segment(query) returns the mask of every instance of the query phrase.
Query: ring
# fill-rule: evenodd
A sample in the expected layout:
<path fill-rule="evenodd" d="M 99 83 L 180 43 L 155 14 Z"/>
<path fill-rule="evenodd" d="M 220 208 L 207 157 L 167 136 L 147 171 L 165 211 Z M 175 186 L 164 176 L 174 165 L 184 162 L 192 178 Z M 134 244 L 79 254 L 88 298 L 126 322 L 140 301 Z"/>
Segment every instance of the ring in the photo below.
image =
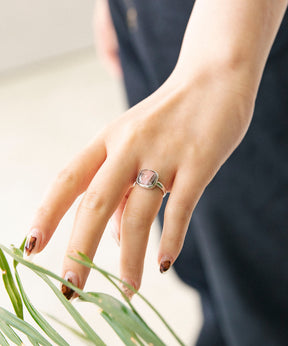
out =
<path fill-rule="evenodd" d="M 159 180 L 159 175 L 156 171 L 148 169 L 142 169 L 139 173 L 135 182 L 134 185 L 137 184 L 142 187 L 148 189 L 153 189 L 156 187 L 157 187 L 161 190 L 163 194 L 163 199 L 167 192 L 164 186 Z"/>

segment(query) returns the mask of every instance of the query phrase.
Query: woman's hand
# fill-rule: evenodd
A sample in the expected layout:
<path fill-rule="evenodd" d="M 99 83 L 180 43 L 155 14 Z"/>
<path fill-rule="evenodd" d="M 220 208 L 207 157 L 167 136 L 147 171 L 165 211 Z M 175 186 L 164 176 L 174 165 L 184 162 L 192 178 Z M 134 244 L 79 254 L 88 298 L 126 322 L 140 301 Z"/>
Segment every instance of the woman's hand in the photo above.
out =
<path fill-rule="evenodd" d="M 78 195 L 85 191 L 77 212 L 68 248 L 66 254 L 74 256 L 79 251 L 84 253 L 92 259 L 109 218 L 116 212 L 116 227 L 119 233 L 120 243 L 120 269 L 122 279 L 139 289 L 142 275 L 145 252 L 151 225 L 161 206 L 163 195 L 160 189 L 147 190 L 137 185 L 132 187 L 140 170 L 147 168 L 159 172 L 159 179 L 170 193 L 165 213 L 164 227 L 159 250 L 158 260 L 161 271 L 166 271 L 173 263 L 181 250 L 189 222 L 194 208 L 203 191 L 223 163 L 240 141 L 248 126 L 252 112 L 252 103 L 246 101 L 251 98 L 244 96 L 227 80 L 199 75 L 192 83 L 186 84 L 175 74 L 155 93 L 125 113 L 107 127 L 59 173 L 37 212 L 25 247 L 27 255 L 43 250 L 61 219 Z M 88 273 L 88 269 L 65 256 L 62 275 L 83 289 Z M 74 293 L 64 286 L 63 291 L 68 298 Z M 127 295 L 133 294 L 126 290 Z"/>
<path fill-rule="evenodd" d="M 120 235 L 120 265 L 121 277 L 136 288 L 140 288 L 144 258 L 150 227 L 159 210 L 162 200 L 162 191 L 158 188 L 147 190 L 137 185 L 132 187 L 140 169 L 152 169 L 159 173 L 160 180 L 171 193 L 165 211 L 164 227 L 160 244 L 158 259 L 161 271 L 167 270 L 173 263 L 181 250 L 185 235 L 193 210 L 205 188 L 225 161 L 240 142 L 248 128 L 258 87 L 268 54 L 287 6 L 288 0 L 273 1 L 268 0 L 240 1 L 221 0 L 217 1 L 202 0 L 196 2 L 188 25 L 177 65 L 172 75 L 155 93 L 128 111 L 108 126 L 62 171 L 52 185 L 36 214 L 25 247 L 26 254 L 37 253 L 45 247 L 61 219 L 78 195 L 85 191 L 77 212 L 67 252 L 74 256 L 78 250 L 93 258 L 103 232 L 110 217 L 116 212 L 117 228 Z M 83 289 L 88 273 L 88 269 L 65 257 L 63 276 Z M 74 293 L 64 285 L 62 289 L 68 299 Z"/>

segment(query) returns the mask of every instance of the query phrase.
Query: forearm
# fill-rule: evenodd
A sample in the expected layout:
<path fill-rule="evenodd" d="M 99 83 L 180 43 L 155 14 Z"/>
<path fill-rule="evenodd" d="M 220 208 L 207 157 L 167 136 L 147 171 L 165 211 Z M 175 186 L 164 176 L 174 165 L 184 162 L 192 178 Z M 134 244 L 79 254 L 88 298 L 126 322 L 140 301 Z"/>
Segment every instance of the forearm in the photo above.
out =
<path fill-rule="evenodd" d="M 248 88 L 252 94 L 256 93 L 268 55 L 274 40 L 287 6 L 288 0 L 282 0 L 273 1 L 269 0 L 211 0 L 197 0 L 188 23 L 179 58 L 175 71 L 179 75 L 189 80 L 193 79 L 195 75 L 203 72 L 203 68 L 206 72 L 212 72 L 223 76 L 223 73 L 227 73 L 232 72 L 238 83 L 239 90 Z M 240 72 L 240 78 L 238 72 Z"/>

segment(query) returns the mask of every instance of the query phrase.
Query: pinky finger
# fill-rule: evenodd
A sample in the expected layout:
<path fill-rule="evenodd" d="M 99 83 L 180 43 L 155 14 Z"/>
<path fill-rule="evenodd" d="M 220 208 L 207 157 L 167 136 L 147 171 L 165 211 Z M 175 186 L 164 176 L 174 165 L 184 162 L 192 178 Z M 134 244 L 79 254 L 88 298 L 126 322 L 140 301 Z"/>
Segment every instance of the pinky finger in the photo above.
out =
<path fill-rule="evenodd" d="M 175 178 L 171 192 L 165 209 L 163 229 L 159 248 L 158 261 L 161 273 L 166 272 L 171 266 L 174 263 L 182 249 L 186 234 L 193 211 L 201 195 L 202 190 L 200 191 L 199 187 L 195 184 L 191 183 L 191 176 L 189 186 L 185 183 L 187 180 L 187 174 L 184 172 L 178 172 Z"/>

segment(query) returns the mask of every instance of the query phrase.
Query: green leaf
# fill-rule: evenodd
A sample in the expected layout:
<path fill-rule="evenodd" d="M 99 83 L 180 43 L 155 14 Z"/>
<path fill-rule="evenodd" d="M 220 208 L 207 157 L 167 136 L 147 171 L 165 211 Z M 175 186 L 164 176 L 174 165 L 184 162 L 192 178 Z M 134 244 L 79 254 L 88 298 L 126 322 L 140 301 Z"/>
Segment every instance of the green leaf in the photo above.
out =
<path fill-rule="evenodd" d="M 28 311 L 33 319 L 46 334 L 49 337 L 58 345 L 64 346 L 69 346 L 69 345 L 60 335 L 43 317 L 34 307 L 31 303 L 28 297 L 25 292 L 21 281 L 18 272 L 16 268 L 15 270 L 15 274 L 17 283 L 24 303 Z"/>
<path fill-rule="evenodd" d="M 134 332 L 121 328 L 118 323 L 114 321 L 114 320 L 107 312 L 103 311 L 102 310 L 101 315 L 106 321 L 113 329 L 124 343 L 127 346 L 144 345 L 139 339 Z"/>
<path fill-rule="evenodd" d="M 1 307 L 0 308 L 0 319 L 7 324 L 19 330 L 25 334 L 32 339 L 33 339 L 43 346 L 52 346 L 37 330 L 28 323 L 27 322 L 22 320 L 5 309 Z"/>
<path fill-rule="evenodd" d="M 92 261 L 91 261 L 89 257 L 84 254 L 78 251 L 78 255 L 82 258 L 82 261 L 74 257 L 69 256 L 69 259 L 70 258 L 83 265 L 95 270 L 99 272 L 103 275 L 109 280 L 114 283 L 115 282 L 110 279 L 112 278 L 124 284 L 125 285 L 142 299 L 158 317 L 169 331 L 171 334 L 181 346 L 185 346 L 184 342 L 183 342 L 168 323 L 164 318 L 152 304 L 138 291 L 133 287 L 114 275 L 100 268 Z M 134 312 L 145 323 L 141 317 L 133 306 L 129 301 L 130 300 L 126 300 L 127 302 Z M 116 285 L 114 286 L 122 293 L 118 286 Z"/>
<path fill-rule="evenodd" d="M 39 343 L 34 339 L 28 336 L 29 339 L 32 345 L 33 346 L 39 346 Z"/>
<path fill-rule="evenodd" d="M 101 307 L 98 302 L 97 298 L 93 297 L 93 295 L 85 293 L 80 289 L 69 282 L 63 279 L 54 273 L 35 264 L 25 260 L 6 247 L 0 244 L 0 248 L 6 252 L 20 263 L 21 263 L 38 273 L 41 278 L 48 283 L 48 285 L 52 288 L 54 292 L 62 302 L 63 304 L 67 303 L 65 307 L 69 305 L 73 308 L 77 314 L 79 314 L 77 310 L 70 304 L 59 290 L 55 287 L 55 291 L 49 283 L 50 282 L 53 286 L 52 282 L 45 276 L 47 275 L 63 283 L 68 287 L 72 288 L 75 292 L 79 294 L 85 301 L 93 303 Z M 160 338 L 153 332 L 141 318 L 139 318 L 138 314 L 135 314 L 135 317 L 138 317 L 138 322 L 142 329 L 141 333 L 144 337 L 143 339 L 149 343 L 156 345 L 164 345 Z M 76 321 L 79 325 L 82 330 L 81 325 Z M 82 319 L 86 323 L 87 326 L 87 321 Z M 41 274 L 45 274 L 44 276 Z M 103 340 L 102 343 L 104 345 Z M 121 302 L 118 303 L 122 304 Z"/>
<path fill-rule="evenodd" d="M 117 325 L 119 329 L 125 330 L 130 333 L 129 338 L 125 341 L 129 342 L 134 333 L 138 335 L 149 344 L 150 342 L 154 345 L 164 346 L 164 344 L 150 329 L 133 311 L 121 302 L 115 298 L 107 294 L 92 292 L 86 293 L 89 297 L 82 295 L 80 296 L 80 300 L 91 302 L 97 305 L 113 319 L 114 325 Z"/>
<path fill-rule="evenodd" d="M 78 260 L 80 259 L 68 256 L 78 263 L 86 266 L 90 268 L 94 269 L 98 271 L 108 279 L 122 295 L 125 300 L 130 307 L 136 319 L 137 316 L 139 325 L 141 324 L 141 325 L 147 336 L 149 335 L 154 339 L 153 343 L 155 343 L 158 345 L 164 345 L 164 344 L 154 331 L 152 330 L 142 318 L 130 301 L 123 292 L 120 288 L 110 277 L 110 276 L 125 284 L 130 289 L 137 293 L 136 289 L 113 275 L 98 267 L 85 255 L 81 253 L 77 253 L 84 259 L 82 260 Z M 80 297 L 83 297 L 83 293 L 82 296 Z M 149 342 L 148 340 L 145 341 Z"/>
<path fill-rule="evenodd" d="M 16 248 L 12 243 L 11 247 L 12 251 L 22 258 L 23 258 L 23 254 L 26 241 L 27 238 L 25 237 L 21 244 L 19 248 Z M 13 262 L 14 269 L 16 269 L 17 266 L 19 262 L 14 259 Z"/>
<path fill-rule="evenodd" d="M 104 346 L 105 344 L 101 339 L 94 331 L 85 320 L 68 300 L 64 296 L 59 290 L 46 275 L 47 275 L 63 283 L 68 287 L 72 288 L 72 289 L 79 294 L 83 294 L 83 291 L 69 282 L 63 279 L 54 273 L 31 262 L 25 260 L 20 256 L 13 251 L 4 246 L 5 245 L 0 244 L 0 248 L 7 253 L 18 262 L 22 264 L 31 269 L 46 282 L 53 291 L 57 297 L 59 299 L 66 309 L 74 319 L 79 326 L 91 341 L 95 344 L 100 346 Z"/>
<path fill-rule="evenodd" d="M 1 319 L 0 322 L 0 328 L 5 335 L 15 344 L 18 345 L 22 345 L 23 343 L 21 339 L 11 327 Z M 2 346 L 2 343 L 1 344 Z"/>
<path fill-rule="evenodd" d="M 68 287 L 74 290 L 84 301 L 91 302 L 99 306 L 97 299 L 90 294 L 84 292 L 80 289 L 52 272 L 25 260 L 12 251 L 0 244 L 0 248 L 6 252 L 11 256 L 17 261 L 35 271 L 44 274 L 49 276 L 63 283 Z M 146 342 L 151 343 L 155 345 L 164 345 L 160 338 L 155 334 L 141 317 L 136 311 L 130 302 L 130 306 L 132 306 L 132 311 L 139 320 L 143 328 L 142 335 L 145 334 L 147 339 L 143 338 Z M 93 262 L 89 260 L 90 263 L 72 258 L 77 262 L 99 271 L 112 283 L 121 291 L 120 289 L 111 278 L 112 278 L 127 285 L 129 288 L 134 289 L 129 285 L 124 282 L 115 276 L 103 270 L 96 266 Z M 171 332 L 175 337 L 180 345 L 185 345 L 177 336 L 172 330 L 167 323 L 154 307 L 138 292 L 136 292 L 155 312 L 161 319 L 166 326 Z M 57 290 L 60 295 L 64 298 L 62 294 Z"/>
<path fill-rule="evenodd" d="M 0 332 L 0 345 L 3 346 L 9 346 L 9 344 L 7 340 L 4 335 Z"/>
<path fill-rule="evenodd" d="M 89 325 L 76 309 L 74 307 L 64 296 L 59 290 L 45 274 L 44 276 L 41 272 L 37 272 L 37 275 L 43 279 L 49 286 L 53 291 L 57 297 L 79 326 L 91 342 L 92 341 L 95 345 L 104 346 L 105 346 L 105 344 L 101 339 Z M 69 282 L 64 281 L 65 285 Z"/>
<path fill-rule="evenodd" d="M 2 271 L 2 276 L 5 288 L 8 294 L 16 314 L 19 318 L 23 319 L 23 306 L 21 298 L 17 288 L 14 281 L 9 265 L 5 256 L 2 250 L 0 248 L 0 267 Z"/>
<path fill-rule="evenodd" d="M 88 338 L 87 336 L 80 332 L 76 329 L 67 324 L 63 321 L 52 315 L 48 313 L 44 313 L 47 317 L 51 319 L 55 322 L 62 326 L 81 339 L 87 343 L 85 344 L 90 343 L 91 345 L 91 341 Z"/>

